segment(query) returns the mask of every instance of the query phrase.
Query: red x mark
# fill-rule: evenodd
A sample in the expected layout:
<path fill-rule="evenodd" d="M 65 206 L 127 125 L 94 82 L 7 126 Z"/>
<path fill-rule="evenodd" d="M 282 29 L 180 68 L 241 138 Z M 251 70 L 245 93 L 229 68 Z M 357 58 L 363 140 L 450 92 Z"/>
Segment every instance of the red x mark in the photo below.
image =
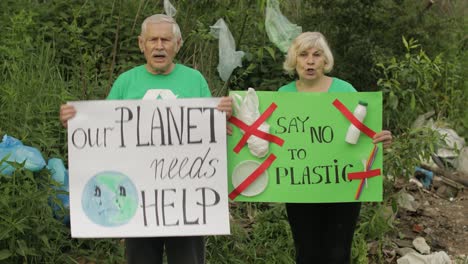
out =
<path fill-rule="evenodd" d="M 358 172 L 348 173 L 348 178 L 349 180 L 364 179 L 373 177 L 378 176 L 381 174 L 381 170 L 379 169 L 373 169 L 375 170 L 371 170 L 362 172 Z"/>
<path fill-rule="evenodd" d="M 348 179 L 351 180 L 357 179 L 361 179 L 360 183 L 357 190 L 355 197 L 355 200 L 358 200 L 360 195 L 362 191 L 365 180 L 365 179 L 373 177 L 378 176 L 381 174 L 381 170 L 379 169 L 375 169 L 373 170 L 366 171 L 364 172 L 360 172 L 348 173 Z"/>
<path fill-rule="evenodd" d="M 272 163 L 276 158 L 275 154 L 270 154 L 266 160 L 254 171 L 238 186 L 229 194 L 229 199 L 233 200 L 257 179 Z"/>
<path fill-rule="evenodd" d="M 277 107 L 276 103 L 272 103 L 267 109 L 253 124 L 249 126 L 237 118 L 232 115 L 228 121 L 235 125 L 244 131 L 244 135 L 235 147 L 234 150 L 235 153 L 239 153 L 242 148 L 246 143 L 249 137 L 253 135 L 281 146 L 284 144 L 284 140 L 274 135 L 258 130 L 258 128 L 273 112 Z"/>
<path fill-rule="evenodd" d="M 333 103 L 333 104 L 349 121 L 357 128 L 371 138 L 373 138 L 376 133 L 361 122 L 354 116 L 352 112 L 351 112 L 337 99 L 335 99 Z"/>
<path fill-rule="evenodd" d="M 352 112 L 347 109 L 338 99 L 335 99 L 333 104 L 352 124 L 362 132 L 371 138 L 373 138 L 376 133 L 361 122 L 354 116 Z M 365 179 L 380 175 L 381 173 L 380 169 L 370 170 L 370 165 L 369 168 L 366 168 L 366 171 L 362 172 L 348 173 L 348 179 L 352 180 L 355 179 L 361 179 L 357 192 L 354 199 L 358 200 L 362 190 Z M 374 146 L 374 150 L 372 152 L 376 151 L 376 146 Z"/>

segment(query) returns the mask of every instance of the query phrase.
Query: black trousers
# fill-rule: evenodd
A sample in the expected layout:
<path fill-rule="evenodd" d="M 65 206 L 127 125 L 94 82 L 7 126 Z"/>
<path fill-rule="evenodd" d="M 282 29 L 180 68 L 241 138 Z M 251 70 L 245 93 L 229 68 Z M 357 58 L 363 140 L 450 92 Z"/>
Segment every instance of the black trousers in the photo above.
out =
<path fill-rule="evenodd" d="M 296 250 L 296 264 L 309 264 L 313 263 L 328 264 L 349 264 L 351 259 L 351 249 L 354 232 L 362 203 L 331 203 L 309 204 L 292 204 L 286 204 L 287 212 Z"/>
<path fill-rule="evenodd" d="M 163 258 L 164 248 L 166 252 L 168 264 L 203 264 L 205 261 L 205 250 L 204 237 L 198 236 L 193 237 L 160 237 L 138 238 L 129 238 L 125 239 L 126 253 L 127 264 L 163 264 Z"/>

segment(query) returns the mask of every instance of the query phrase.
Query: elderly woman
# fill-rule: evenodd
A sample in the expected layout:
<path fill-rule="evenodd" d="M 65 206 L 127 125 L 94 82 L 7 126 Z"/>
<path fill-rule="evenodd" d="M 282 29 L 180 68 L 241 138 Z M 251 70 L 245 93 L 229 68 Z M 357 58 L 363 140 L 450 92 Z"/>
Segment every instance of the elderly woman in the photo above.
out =
<path fill-rule="evenodd" d="M 293 236 L 296 252 L 296 260 L 297 264 L 306 263 L 316 263 L 339 264 L 350 263 L 353 236 L 362 203 L 323 203 L 309 204 L 286 204 L 287 213 Z M 318 32 L 305 32 L 298 36 L 290 46 L 284 64 L 284 69 L 292 75 L 296 72 L 298 79 L 280 88 L 279 92 L 356 92 L 355 88 L 349 83 L 338 78 L 325 75 L 332 70 L 334 63 L 333 55 L 324 36 Z M 373 144 L 381 142 L 386 148 L 391 144 L 392 136 L 389 131 L 382 131 L 373 138 Z"/>

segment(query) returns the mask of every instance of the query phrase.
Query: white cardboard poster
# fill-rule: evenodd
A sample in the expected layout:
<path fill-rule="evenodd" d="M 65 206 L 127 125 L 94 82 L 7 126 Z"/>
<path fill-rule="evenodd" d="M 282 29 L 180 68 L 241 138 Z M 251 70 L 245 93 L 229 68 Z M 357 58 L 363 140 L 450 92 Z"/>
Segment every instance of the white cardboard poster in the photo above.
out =
<path fill-rule="evenodd" d="M 217 235 L 230 233 L 227 188 L 226 125 L 225 115 L 216 109 L 219 99 L 213 98 L 199 99 L 153 100 L 118 100 L 69 102 L 76 108 L 77 114 L 68 124 L 68 134 L 71 229 L 73 237 L 140 237 Z"/>

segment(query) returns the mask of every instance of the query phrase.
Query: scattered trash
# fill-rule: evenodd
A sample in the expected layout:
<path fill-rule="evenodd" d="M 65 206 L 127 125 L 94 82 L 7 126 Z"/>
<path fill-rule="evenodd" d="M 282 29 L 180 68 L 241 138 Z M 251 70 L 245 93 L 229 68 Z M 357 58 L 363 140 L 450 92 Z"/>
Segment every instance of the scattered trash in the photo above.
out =
<path fill-rule="evenodd" d="M 468 147 L 463 147 L 465 148 L 462 148 L 458 156 L 457 162 L 456 163 L 456 167 L 458 171 L 464 174 L 465 174 L 467 181 L 468 179 Z"/>
<path fill-rule="evenodd" d="M 397 248 L 396 250 L 397 254 L 401 255 L 399 256 L 404 256 L 410 253 L 417 253 L 413 248 L 407 247 L 403 247 L 405 248 Z"/>
<path fill-rule="evenodd" d="M 423 254 L 428 254 L 430 253 L 430 249 L 429 245 L 428 245 L 423 237 L 418 237 L 414 239 L 412 243 L 413 243 L 414 248 L 419 252 Z"/>
<path fill-rule="evenodd" d="M 38 149 L 32 147 L 26 146 L 19 140 L 13 137 L 5 135 L 0 143 L 0 161 L 5 160 L 10 162 L 23 163 L 24 161 L 24 168 L 34 172 L 41 170 L 46 165 L 44 159 Z M 6 162 L 0 162 L 0 173 L 7 175 L 11 175 L 15 170 L 15 168 Z"/>
<path fill-rule="evenodd" d="M 416 167 L 415 169 L 415 173 L 414 175 L 416 178 L 417 179 L 423 183 L 424 188 L 429 189 L 432 183 L 433 177 L 434 177 L 434 173 L 432 171 L 424 169 L 420 167 Z"/>
<path fill-rule="evenodd" d="M 414 231 L 412 232 L 421 233 L 423 230 L 423 226 L 419 224 L 414 224 L 412 230 Z"/>
<path fill-rule="evenodd" d="M 235 42 L 233 37 L 228 27 L 223 19 L 221 18 L 212 26 L 210 26 L 212 35 L 219 40 L 219 63 L 217 69 L 222 80 L 226 82 L 229 78 L 235 68 L 242 66 L 242 58 L 244 55 L 244 51 L 236 51 Z"/>
<path fill-rule="evenodd" d="M 441 251 L 428 255 L 422 255 L 415 252 L 409 253 L 398 259 L 397 262 L 399 264 L 452 264 L 452 262 L 450 258 L 445 252 Z"/>
<path fill-rule="evenodd" d="M 50 171 L 53 179 L 61 185 L 55 189 L 66 192 L 66 194 L 58 194 L 57 197 L 62 203 L 65 209 L 69 209 L 70 202 L 69 201 L 69 176 L 67 171 L 62 160 L 57 158 L 53 158 L 49 160 L 46 168 Z M 58 205 L 53 205 L 52 207 L 55 215 L 59 209 Z M 69 223 L 70 219 L 68 215 L 63 220 L 65 224 Z"/>
<path fill-rule="evenodd" d="M 412 242 L 408 240 L 396 239 L 395 242 L 400 248 L 413 248 Z"/>
<path fill-rule="evenodd" d="M 440 196 L 447 199 L 451 200 L 455 197 L 456 197 L 458 193 L 458 189 L 453 187 L 449 185 L 442 185 L 437 189 L 436 193 Z"/>
<path fill-rule="evenodd" d="M 440 127 L 433 124 L 432 128 L 433 130 L 438 132 L 443 138 L 445 145 L 444 147 L 438 149 L 437 154 L 439 157 L 446 158 L 453 158 L 458 156 L 457 152 L 461 150 L 464 146 L 465 144 L 465 140 L 456 133 L 453 129 Z"/>
<path fill-rule="evenodd" d="M 398 198 L 398 204 L 400 207 L 412 212 L 416 212 L 416 211 L 419 207 L 419 203 L 415 201 L 415 198 L 411 195 L 403 191 L 399 193 Z"/>
<path fill-rule="evenodd" d="M 431 118 L 435 115 L 435 111 L 431 111 L 426 113 L 419 116 L 414 122 L 412 127 L 414 128 L 427 127 L 438 133 L 442 138 L 441 144 L 438 144 L 437 152 L 432 154 L 432 158 L 439 168 L 444 169 L 449 164 L 457 169 L 462 164 L 467 167 L 464 167 L 468 170 L 468 162 L 460 162 L 459 158 L 465 145 L 465 139 L 459 136 L 456 131 L 446 126 L 447 125 L 440 122 L 436 122 Z M 468 161 L 468 154 L 466 154 L 466 158 Z M 465 174 L 468 174 L 468 173 L 465 169 Z M 429 163 L 426 160 L 425 163 Z M 460 169 L 457 170 L 461 171 Z"/>
<path fill-rule="evenodd" d="M 420 128 L 425 126 L 428 121 L 428 119 L 434 115 L 436 111 L 432 110 L 417 117 L 415 121 L 413 122 L 412 127 L 413 128 Z M 430 123 L 434 122 L 432 120 L 428 122 L 432 122 Z"/>
<path fill-rule="evenodd" d="M 411 177 L 413 178 L 410 178 L 409 182 L 412 183 L 416 184 L 419 188 L 424 188 L 423 182 L 422 184 L 418 179 L 415 178 L 415 177 Z"/>
<path fill-rule="evenodd" d="M 439 214 L 436 209 L 429 207 L 425 207 L 422 212 L 422 215 L 430 217 L 434 217 Z"/>
<path fill-rule="evenodd" d="M 61 185 L 55 189 L 66 192 L 66 194 L 58 194 L 57 198 L 61 200 L 64 207 L 68 209 L 69 207 L 69 197 L 68 193 L 69 189 L 68 180 L 68 173 L 61 159 L 54 158 L 49 160 L 47 165 L 42 155 L 38 149 L 24 145 L 21 141 L 13 137 L 6 135 L 5 134 L 1 143 L 0 141 L 0 173 L 6 175 L 12 175 L 16 168 L 4 161 L 19 163 L 24 163 L 24 168 L 31 171 L 36 172 L 41 170 L 45 167 L 51 172 L 52 178 Z M 59 209 L 57 205 L 52 206 L 54 213 Z M 69 223 L 69 216 L 64 218 L 64 223 Z"/>

